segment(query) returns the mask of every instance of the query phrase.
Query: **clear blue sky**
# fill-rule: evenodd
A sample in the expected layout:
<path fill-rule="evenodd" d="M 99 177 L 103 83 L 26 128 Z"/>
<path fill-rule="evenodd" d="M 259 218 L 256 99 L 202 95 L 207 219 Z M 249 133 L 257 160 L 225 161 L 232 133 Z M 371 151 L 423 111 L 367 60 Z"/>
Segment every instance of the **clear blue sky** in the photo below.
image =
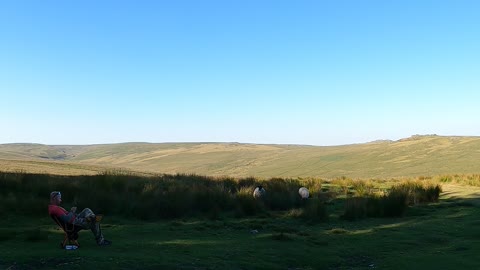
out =
<path fill-rule="evenodd" d="M 25 142 L 52 144 L 84 144 L 140 141 L 151 142 L 234 142 L 329 145 L 365 142 L 378 139 L 397 139 L 415 134 L 464 135 L 480 135 L 480 1 L 356 1 L 282 1 L 278 0 L 184 1 L 37 1 L 7 0 L 0 3 L 0 143 Z"/>

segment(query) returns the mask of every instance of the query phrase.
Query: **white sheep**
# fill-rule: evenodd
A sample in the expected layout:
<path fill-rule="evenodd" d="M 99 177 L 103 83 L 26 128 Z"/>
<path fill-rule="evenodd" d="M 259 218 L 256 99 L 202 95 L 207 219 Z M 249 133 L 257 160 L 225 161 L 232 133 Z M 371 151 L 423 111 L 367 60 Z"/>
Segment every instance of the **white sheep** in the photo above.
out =
<path fill-rule="evenodd" d="M 253 197 L 256 199 L 264 197 L 266 193 L 265 189 L 260 185 L 256 187 L 253 193 Z"/>
<path fill-rule="evenodd" d="M 307 188 L 303 187 L 301 187 L 298 192 L 302 199 L 308 199 L 309 197 L 309 190 Z"/>

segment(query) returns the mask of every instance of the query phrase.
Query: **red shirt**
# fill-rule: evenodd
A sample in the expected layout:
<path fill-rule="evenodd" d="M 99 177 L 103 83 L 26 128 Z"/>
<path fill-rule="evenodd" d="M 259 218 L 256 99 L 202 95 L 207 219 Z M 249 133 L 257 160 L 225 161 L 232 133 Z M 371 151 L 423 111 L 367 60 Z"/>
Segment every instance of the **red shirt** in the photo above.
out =
<path fill-rule="evenodd" d="M 61 207 L 56 205 L 49 205 L 48 207 L 49 215 L 53 215 L 59 218 L 65 219 L 66 217 L 69 213 L 68 211 Z M 71 223 L 75 219 L 75 215 L 72 215 L 72 218 L 67 222 Z"/>

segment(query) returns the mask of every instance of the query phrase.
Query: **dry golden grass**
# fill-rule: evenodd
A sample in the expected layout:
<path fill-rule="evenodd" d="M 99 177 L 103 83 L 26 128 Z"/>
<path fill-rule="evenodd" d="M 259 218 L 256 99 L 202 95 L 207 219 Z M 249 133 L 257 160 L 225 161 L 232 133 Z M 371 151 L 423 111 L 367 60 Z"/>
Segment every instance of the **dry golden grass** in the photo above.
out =
<path fill-rule="evenodd" d="M 94 173 L 103 167 L 110 168 L 122 168 L 150 173 L 192 173 L 211 176 L 260 177 L 307 177 L 336 178 L 344 176 L 354 179 L 359 178 L 385 179 L 406 177 L 465 174 L 480 173 L 477 162 L 480 158 L 480 137 L 416 136 L 395 142 L 385 141 L 372 143 L 326 147 L 291 145 L 267 145 L 228 143 L 170 143 L 162 144 L 132 143 L 105 145 L 71 146 L 17 145 L 0 145 L 0 159 L 47 161 L 52 163 L 13 164 L 9 161 L 8 170 L 12 168 L 38 172 L 61 171 L 62 174 Z M 56 165 L 57 161 L 66 162 L 70 165 Z M 0 164 L 0 170 L 6 170 L 6 165 Z"/>
<path fill-rule="evenodd" d="M 42 161 L 28 160 L 12 160 L 0 159 L 0 171 L 5 172 L 16 172 L 40 174 L 65 175 L 65 176 L 84 175 L 95 175 L 102 174 L 106 172 L 122 173 L 126 173 L 138 175 L 152 175 L 151 173 L 136 171 L 117 167 L 117 168 L 110 166 L 97 166 L 63 162 Z"/>

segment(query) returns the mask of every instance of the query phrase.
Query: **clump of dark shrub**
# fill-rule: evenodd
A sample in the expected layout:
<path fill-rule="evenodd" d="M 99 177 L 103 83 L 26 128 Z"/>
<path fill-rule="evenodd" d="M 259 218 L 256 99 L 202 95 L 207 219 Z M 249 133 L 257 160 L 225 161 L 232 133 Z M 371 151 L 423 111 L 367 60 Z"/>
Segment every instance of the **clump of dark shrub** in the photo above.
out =
<path fill-rule="evenodd" d="M 407 201 L 408 203 L 408 194 L 402 190 L 392 189 L 387 195 L 382 198 L 380 207 L 383 211 L 379 212 L 382 213 L 377 217 L 399 217 L 403 216 L 408 206 Z"/>
<path fill-rule="evenodd" d="M 300 216 L 303 219 L 315 222 L 327 221 L 328 219 L 328 214 L 327 209 L 325 203 L 320 200 L 320 199 L 313 198 L 306 200 L 306 202 L 304 208 Z"/>
<path fill-rule="evenodd" d="M 178 218 L 190 216 L 203 216 L 213 219 L 220 219 L 223 213 L 233 214 L 238 217 L 257 215 L 263 215 L 270 210 L 290 210 L 299 209 L 297 217 L 318 221 L 326 219 L 325 197 L 328 192 L 320 192 L 323 184 L 312 179 L 305 182 L 295 179 L 278 178 L 262 180 L 251 177 L 238 179 L 227 177 L 211 177 L 187 174 L 144 176 L 115 172 L 89 176 L 60 176 L 56 175 L 0 172 L 0 213 L 6 213 L 14 207 L 19 215 L 38 216 L 45 216 L 50 192 L 56 190 L 62 192 L 64 209 L 76 206 L 80 210 L 86 207 L 91 208 L 94 212 L 106 215 L 118 215 L 138 219 Z M 367 217 L 398 216 L 403 215 L 407 206 L 413 204 L 437 201 L 441 190 L 440 186 L 419 181 L 402 182 L 383 195 L 376 195 L 370 183 L 357 183 L 351 179 L 339 179 L 348 188 L 355 187 L 360 190 L 350 193 L 358 196 L 346 199 L 344 218 L 351 220 Z M 313 189 L 310 200 L 302 200 L 298 194 L 298 189 L 305 185 Z M 259 199 L 253 198 L 253 190 L 258 185 L 262 185 L 266 191 L 266 195 Z M 328 194 L 332 193 L 336 196 L 335 192 L 329 190 Z"/>
<path fill-rule="evenodd" d="M 392 187 L 391 192 L 399 194 L 404 194 L 406 197 L 408 205 L 413 205 L 417 204 L 433 202 L 437 202 L 439 198 L 440 194 L 442 190 L 440 185 L 429 182 L 415 181 L 405 181 L 401 183 Z"/>
<path fill-rule="evenodd" d="M 67 209 L 75 205 L 80 210 L 86 207 L 91 208 L 94 212 L 106 215 L 119 215 L 132 218 L 146 219 L 167 218 L 178 218 L 188 216 L 204 216 L 217 220 L 224 213 L 234 213 L 237 217 L 263 214 L 267 210 L 287 210 L 298 206 L 300 201 L 297 191 L 301 185 L 298 180 L 282 179 L 260 180 L 252 177 L 237 179 L 226 177 L 211 177 L 187 174 L 144 176 L 114 172 L 107 172 L 102 174 L 90 176 L 60 176 L 56 175 L 0 172 L 0 214 L 14 207 L 20 214 L 32 216 L 44 216 L 49 202 L 49 193 L 54 190 L 62 192 L 63 202 L 63 207 Z M 259 184 L 263 185 L 267 191 L 266 196 L 258 201 L 253 198 L 253 190 Z"/>
<path fill-rule="evenodd" d="M 367 206 L 366 208 L 368 198 L 356 197 L 351 197 L 353 198 L 348 198 L 345 203 L 345 209 L 344 213 L 341 218 L 343 218 L 350 221 L 359 219 L 364 218 L 367 216 L 367 210 L 366 212 Z"/>
<path fill-rule="evenodd" d="M 265 204 L 269 209 L 274 210 L 287 210 L 300 205 L 301 199 L 298 194 L 298 190 L 301 186 L 298 180 L 285 179 L 279 178 L 274 178 L 267 181 L 262 182 L 263 186 L 266 190 L 266 195 L 264 199 Z"/>
<path fill-rule="evenodd" d="M 380 195 L 372 193 L 363 197 L 355 197 L 347 198 L 345 204 L 345 210 L 342 217 L 347 220 L 355 220 L 367 217 L 400 217 L 404 215 L 408 206 L 416 204 L 434 202 L 438 201 L 439 196 L 441 192 L 441 188 L 438 184 L 434 184 L 426 182 L 411 181 L 407 181 L 393 186 L 386 194 Z"/>
<path fill-rule="evenodd" d="M 265 207 L 263 200 L 259 199 L 255 199 L 252 195 L 253 187 L 242 187 L 235 195 L 235 216 L 237 217 L 252 216 L 264 211 Z"/>

